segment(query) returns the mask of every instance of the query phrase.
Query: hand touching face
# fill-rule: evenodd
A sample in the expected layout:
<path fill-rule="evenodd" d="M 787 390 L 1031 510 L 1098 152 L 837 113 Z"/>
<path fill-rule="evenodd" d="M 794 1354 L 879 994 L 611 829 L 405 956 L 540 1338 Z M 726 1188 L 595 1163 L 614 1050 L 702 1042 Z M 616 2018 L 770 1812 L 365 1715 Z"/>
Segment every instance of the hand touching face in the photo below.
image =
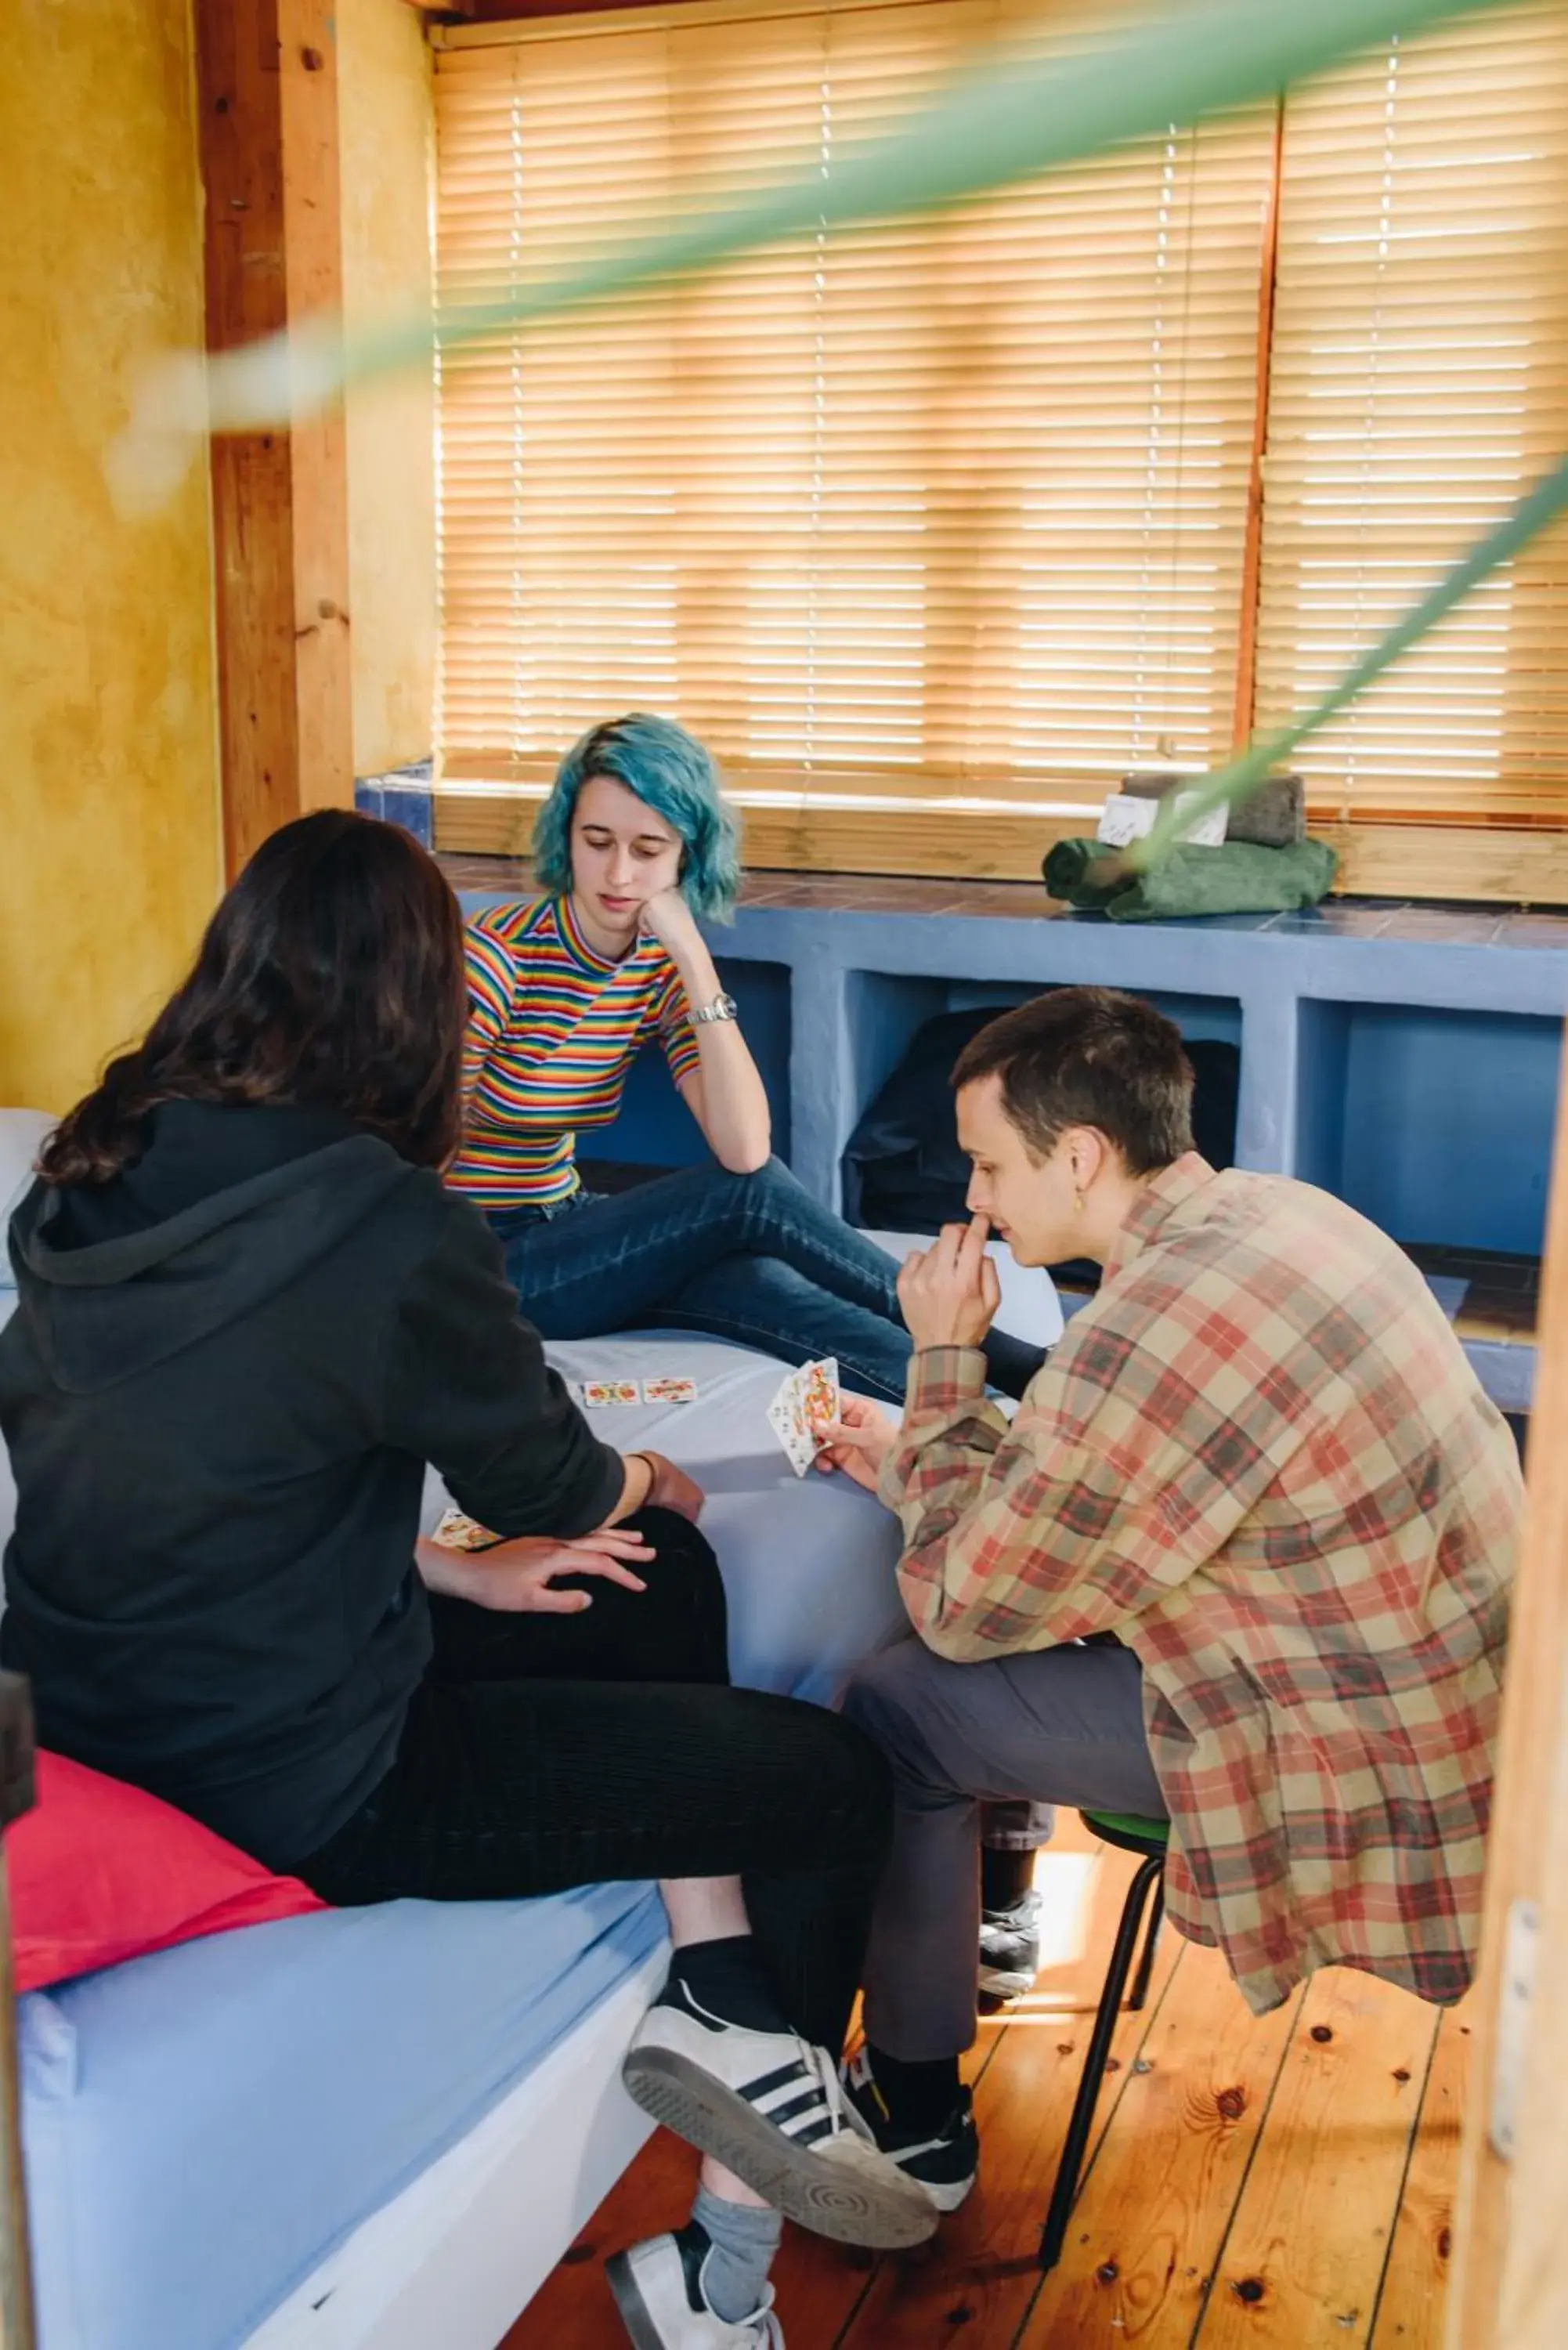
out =
<path fill-rule="evenodd" d="M 948 1225 L 927 1251 L 911 1253 L 898 1276 L 898 1289 L 904 1319 L 918 1349 L 941 1346 L 976 1347 L 982 1342 L 1002 1303 L 997 1266 L 985 1252 L 991 1226 L 982 1215 L 967 1225 Z"/>

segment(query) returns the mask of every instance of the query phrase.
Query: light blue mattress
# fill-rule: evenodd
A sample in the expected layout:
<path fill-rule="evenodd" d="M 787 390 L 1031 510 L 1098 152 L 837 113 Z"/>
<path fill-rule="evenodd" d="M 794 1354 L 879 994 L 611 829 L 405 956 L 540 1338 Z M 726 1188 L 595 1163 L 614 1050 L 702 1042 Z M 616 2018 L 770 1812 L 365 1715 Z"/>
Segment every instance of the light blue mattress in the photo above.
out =
<path fill-rule="evenodd" d="M 231 2350 L 357 2226 L 466 2132 L 650 1951 L 662 1930 L 661 1911 L 646 1887 L 602 1887 L 536 1901 L 455 1907 L 410 1902 L 280 1922 L 161 1953 L 23 2001 L 24 2122 L 44 2350 Z M 897 1527 L 872 1500 L 840 1479 L 794 1479 L 764 1419 L 784 1367 L 719 1342 L 684 1335 L 587 1342 L 551 1350 L 568 1376 L 618 1378 L 671 1371 L 700 1382 L 696 1405 L 595 1416 L 623 1448 L 654 1441 L 698 1475 L 711 1496 L 703 1523 L 725 1569 L 736 1680 L 829 1702 L 852 1663 L 894 1637 L 902 1620 L 893 1580 Z"/>

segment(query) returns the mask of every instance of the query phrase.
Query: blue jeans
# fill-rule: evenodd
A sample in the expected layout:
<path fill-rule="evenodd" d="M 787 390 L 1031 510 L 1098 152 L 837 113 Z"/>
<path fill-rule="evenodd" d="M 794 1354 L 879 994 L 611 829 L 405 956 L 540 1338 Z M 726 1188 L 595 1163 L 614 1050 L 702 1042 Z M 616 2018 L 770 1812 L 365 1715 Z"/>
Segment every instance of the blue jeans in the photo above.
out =
<path fill-rule="evenodd" d="M 911 1343 L 899 1314 L 893 1260 L 816 1201 L 775 1159 L 755 1174 L 735 1175 L 715 1167 L 690 1169 L 612 1197 L 578 1192 L 570 1201 L 492 1215 L 524 1313 L 546 1339 L 578 1339 L 639 1326 L 691 1328 L 746 1344 L 791 1364 L 834 1356 L 846 1386 L 897 1404 L 903 1402 Z M 1041 1350 L 993 1332 L 985 1347 L 992 1384 L 1017 1397 L 1040 1367 Z"/>

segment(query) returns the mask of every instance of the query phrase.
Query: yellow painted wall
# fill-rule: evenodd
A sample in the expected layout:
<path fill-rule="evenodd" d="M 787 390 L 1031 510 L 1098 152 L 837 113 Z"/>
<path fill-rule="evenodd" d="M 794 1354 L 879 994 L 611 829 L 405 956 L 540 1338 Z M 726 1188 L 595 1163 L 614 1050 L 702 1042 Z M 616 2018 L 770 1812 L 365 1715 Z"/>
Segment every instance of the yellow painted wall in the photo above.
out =
<path fill-rule="evenodd" d="M 428 368 L 350 392 L 347 413 L 350 542 L 350 595 L 355 770 L 364 776 L 424 758 L 431 752 L 436 631 L 433 381 Z M 345 315 L 349 325 L 429 307 L 432 299 L 428 200 L 433 83 L 420 14 L 403 0 L 337 0 Z"/>
<path fill-rule="evenodd" d="M 200 343 L 202 317 L 201 222 L 189 14 L 182 0 L 7 0 L 0 54 L 0 1102 L 63 1109 L 91 1082 L 102 1059 L 138 1032 L 182 970 L 217 892 L 221 858 L 212 634 L 212 552 L 207 480 L 201 465 L 162 514 L 132 521 L 117 515 L 104 483 L 102 452 L 125 416 L 128 371 L 161 347 Z"/>

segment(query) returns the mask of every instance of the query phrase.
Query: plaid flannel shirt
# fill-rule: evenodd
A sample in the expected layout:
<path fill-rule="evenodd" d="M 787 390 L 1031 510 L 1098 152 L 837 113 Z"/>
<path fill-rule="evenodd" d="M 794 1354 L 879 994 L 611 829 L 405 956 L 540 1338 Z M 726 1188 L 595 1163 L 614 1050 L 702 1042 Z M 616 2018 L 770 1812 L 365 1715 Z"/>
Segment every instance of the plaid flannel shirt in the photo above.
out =
<path fill-rule="evenodd" d="M 1251 2007 L 1263 2012 L 1318 1965 L 1353 1964 L 1445 2003 L 1464 1992 L 1475 1964 L 1511 1583 L 1523 1494 L 1514 1444 L 1417 1268 L 1387 1237 L 1334 1199 L 1289 1180 L 1214 1170 L 1192 1154 L 1154 1180 L 1120 1237 L 1098 1296 L 1074 1319 L 1010 1426 L 984 1394 L 984 1357 L 952 1347 L 916 1357 L 901 1438 L 886 1466 L 881 1495 L 904 1523 L 900 1588 L 917 1631 L 940 1655 L 969 1661 L 1114 1633 L 1140 1659 L 1150 1751 L 1173 1823 L 1167 1892 L 1171 1918 L 1189 1938 L 1221 1947 Z"/>

